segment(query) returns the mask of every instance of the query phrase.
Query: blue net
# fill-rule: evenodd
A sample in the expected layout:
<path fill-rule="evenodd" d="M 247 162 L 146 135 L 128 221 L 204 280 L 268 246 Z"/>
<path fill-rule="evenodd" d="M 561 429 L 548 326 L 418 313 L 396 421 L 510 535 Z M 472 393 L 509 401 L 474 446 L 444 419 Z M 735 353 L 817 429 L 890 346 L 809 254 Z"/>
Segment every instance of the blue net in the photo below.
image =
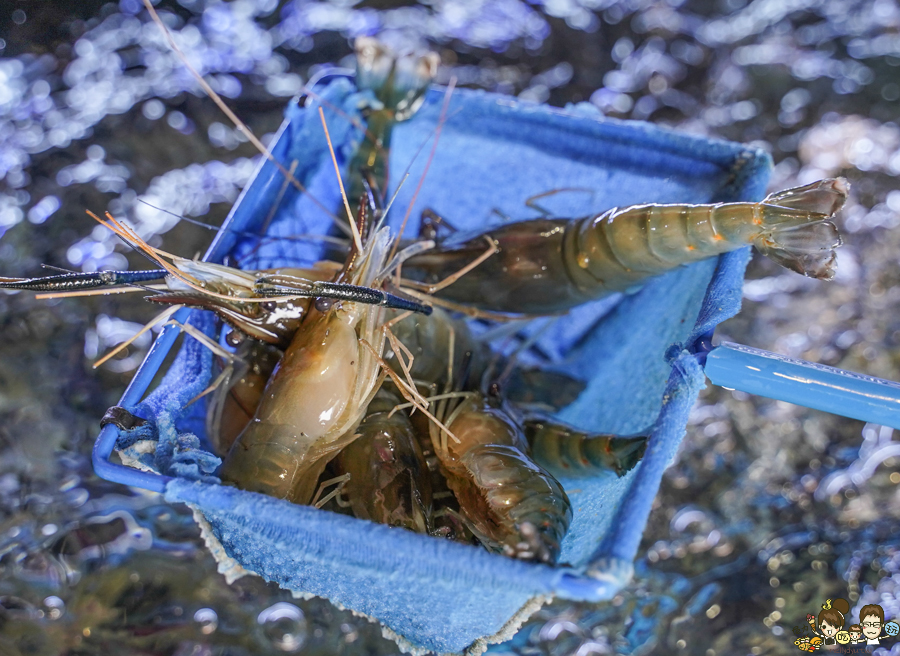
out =
<path fill-rule="evenodd" d="M 558 415 L 562 420 L 591 431 L 627 434 L 653 427 L 646 454 L 640 464 L 621 479 L 612 474 L 561 481 L 572 503 L 574 518 L 561 550 L 560 567 L 527 564 L 466 546 L 217 485 L 210 476 L 214 461 L 201 455 L 203 403 L 182 407 L 209 383 L 210 365 L 193 339 L 187 337 L 170 374 L 135 411 L 154 420 L 159 446 L 154 460 L 144 456 L 142 465 L 176 477 L 165 487 L 168 500 L 188 502 L 204 514 L 212 538 L 243 567 L 300 594 L 314 594 L 380 620 L 405 647 L 450 652 L 479 649 L 486 641 L 501 640 L 552 596 L 590 600 L 609 599 L 630 580 L 632 563 L 662 475 L 684 435 L 688 414 L 705 379 L 692 350 L 699 339 L 739 310 L 741 286 L 749 248 L 672 271 L 628 294 L 585 304 L 561 318 L 538 320 L 532 329 L 540 331 L 527 358 L 586 382 L 584 392 Z M 459 90 L 451 95 L 435 156 L 422 179 L 445 101 L 444 92 L 432 89 L 418 114 L 395 128 L 390 155 L 390 177 L 394 187 L 409 173 L 390 212 L 395 226 L 409 209 L 408 237 L 417 236 L 422 209 L 432 209 L 463 231 L 538 215 L 525 201 L 544 192 L 559 191 L 539 201 L 552 215 L 576 217 L 618 206 L 652 202 L 711 202 L 762 199 L 771 167 L 769 155 L 747 146 L 679 134 L 646 124 L 605 119 L 587 104 L 559 110 L 484 93 Z M 272 152 L 306 189 L 299 192 L 269 161 L 263 165 L 211 249 L 214 260 L 228 252 L 244 269 L 303 265 L 321 258 L 329 246 L 310 235 L 340 235 L 328 213 L 339 214 L 339 194 L 318 113 L 323 105 L 340 166 L 345 168 L 363 135 L 357 127 L 361 97 L 347 80 L 338 79 L 303 107 L 293 104 Z M 214 321 L 197 311 L 192 322 L 212 336 Z M 264 227 L 267 238 L 252 237 Z"/>

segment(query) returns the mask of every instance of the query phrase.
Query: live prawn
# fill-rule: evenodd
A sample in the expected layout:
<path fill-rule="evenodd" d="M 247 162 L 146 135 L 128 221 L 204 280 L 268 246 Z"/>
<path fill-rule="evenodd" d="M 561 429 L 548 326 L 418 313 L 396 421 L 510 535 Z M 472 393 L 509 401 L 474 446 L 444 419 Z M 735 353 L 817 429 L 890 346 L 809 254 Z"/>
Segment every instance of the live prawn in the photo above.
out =
<path fill-rule="evenodd" d="M 414 288 L 432 292 L 437 298 L 490 311 L 518 314 L 544 314 L 564 311 L 583 303 L 637 287 L 651 278 L 684 265 L 750 245 L 783 266 L 807 276 L 827 280 L 834 276 L 835 250 L 842 242 L 832 218 L 845 202 L 850 188 L 845 178 L 833 178 L 771 194 L 759 203 L 679 204 L 649 204 L 610 209 L 602 213 L 578 219 L 535 219 L 504 225 L 477 233 L 454 234 L 438 243 L 436 248 L 409 259 L 404 274 L 423 282 Z M 495 251 L 470 274 L 438 290 L 431 285 L 475 261 L 484 249 L 485 237 L 495 244 Z"/>

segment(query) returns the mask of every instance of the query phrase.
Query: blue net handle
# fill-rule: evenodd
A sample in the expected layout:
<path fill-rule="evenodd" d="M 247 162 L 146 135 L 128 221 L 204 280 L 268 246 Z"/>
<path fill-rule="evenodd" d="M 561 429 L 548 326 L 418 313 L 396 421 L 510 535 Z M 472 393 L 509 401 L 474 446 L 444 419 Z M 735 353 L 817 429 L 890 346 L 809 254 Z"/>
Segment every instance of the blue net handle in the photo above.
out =
<path fill-rule="evenodd" d="M 710 381 L 719 386 L 791 403 L 847 417 L 900 429 L 900 384 L 894 382 L 805 361 L 738 344 L 725 342 L 714 348 L 706 355 L 705 372 Z"/>

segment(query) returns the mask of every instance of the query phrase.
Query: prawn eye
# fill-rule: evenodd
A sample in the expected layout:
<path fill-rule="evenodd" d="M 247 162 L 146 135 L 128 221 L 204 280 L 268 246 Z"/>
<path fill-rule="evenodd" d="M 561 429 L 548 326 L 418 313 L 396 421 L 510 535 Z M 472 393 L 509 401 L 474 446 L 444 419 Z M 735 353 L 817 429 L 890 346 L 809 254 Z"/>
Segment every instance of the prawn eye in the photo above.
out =
<path fill-rule="evenodd" d="M 318 297 L 315 301 L 315 307 L 318 311 L 323 313 L 326 312 L 332 308 L 336 300 L 330 298 Z"/>
<path fill-rule="evenodd" d="M 275 311 L 277 307 L 277 303 L 274 301 L 267 301 L 260 304 L 261 308 L 262 309 L 267 312 L 271 312 Z"/>
<path fill-rule="evenodd" d="M 225 341 L 229 346 L 236 347 L 240 345 L 245 339 L 245 335 L 241 332 L 233 328 L 225 337 Z"/>

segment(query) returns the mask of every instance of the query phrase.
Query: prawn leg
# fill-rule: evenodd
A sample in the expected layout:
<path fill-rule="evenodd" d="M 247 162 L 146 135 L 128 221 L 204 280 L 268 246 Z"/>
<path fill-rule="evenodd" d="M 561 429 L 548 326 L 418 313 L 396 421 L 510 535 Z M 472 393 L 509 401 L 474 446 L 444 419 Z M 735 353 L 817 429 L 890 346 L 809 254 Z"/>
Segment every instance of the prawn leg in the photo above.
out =
<path fill-rule="evenodd" d="M 615 292 L 627 291 L 677 267 L 751 245 L 781 265 L 810 277 L 829 279 L 834 276 L 835 249 L 842 244 L 839 232 L 831 219 L 847 199 L 849 184 L 842 178 L 834 178 L 772 194 L 759 203 L 746 202 L 691 205 L 650 204 L 611 209 L 601 214 L 578 219 L 536 219 L 495 227 L 479 234 L 463 233 L 444 240 L 436 249 L 414 256 L 405 262 L 404 275 L 431 284 L 474 261 L 482 253 L 485 236 L 496 244 L 496 254 L 481 263 L 474 272 L 435 292 L 436 297 L 486 310 L 513 313 L 543 314 L 559 312 Z"/>

